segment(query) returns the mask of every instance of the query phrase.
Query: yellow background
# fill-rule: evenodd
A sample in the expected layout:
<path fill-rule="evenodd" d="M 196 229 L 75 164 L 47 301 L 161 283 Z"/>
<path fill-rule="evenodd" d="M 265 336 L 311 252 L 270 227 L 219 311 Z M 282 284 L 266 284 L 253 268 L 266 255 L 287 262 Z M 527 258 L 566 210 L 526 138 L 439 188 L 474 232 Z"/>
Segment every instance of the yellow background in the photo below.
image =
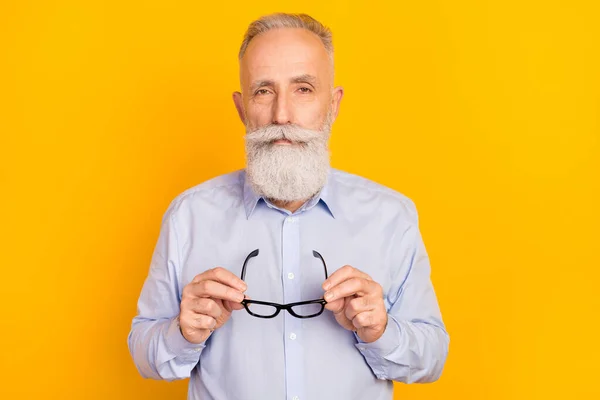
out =
<path fill-rule="evenodd" d="M 597 375 L 599 358 L 600 176 L 600 11 L 596 1 L 489 0 L 405 1 L 263 1 L 259 2 L 39 1 L 13 0 L 0 5 L 0 207 L 2 211 L 0 303 L 0 399 L 184 399 L 188 381 L 168 383 L 141 379 L 128 353 L 126 339 L 165 209 L 178 193 L 209 178 L 244 166 L 243 131 L 230 96 L 238 87 L 236 54 L 245 28 L 252 19 L 273 11 L 307 12 L 334 29 L 338 82 L 346 91 L 332 137 L 333 166 L 371 178 L 404 193 L 416 202 L 433 269 L 432 276 L 451 340 L 449 357 L 441 380 L 431 385 L 396 385 L 396 399 L 600 399 Z"/>

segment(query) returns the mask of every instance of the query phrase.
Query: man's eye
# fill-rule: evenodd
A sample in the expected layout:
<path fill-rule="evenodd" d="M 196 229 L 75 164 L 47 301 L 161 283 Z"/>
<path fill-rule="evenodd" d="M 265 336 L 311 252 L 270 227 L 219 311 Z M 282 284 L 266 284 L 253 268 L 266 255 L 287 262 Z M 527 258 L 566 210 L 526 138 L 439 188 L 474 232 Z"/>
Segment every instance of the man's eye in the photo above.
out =
<path fill-rule="evenodd" d="M 264 95 L 269 93 L 269 91 L 265 89 L 260 89 L 255 92 L 256 95 Z"/>
<path fill-rule="evenodd" d="M 299 90 L 303 93 L 309 93 L 313 91 L 310 88 L 306 87 L 300 87 Z"/>

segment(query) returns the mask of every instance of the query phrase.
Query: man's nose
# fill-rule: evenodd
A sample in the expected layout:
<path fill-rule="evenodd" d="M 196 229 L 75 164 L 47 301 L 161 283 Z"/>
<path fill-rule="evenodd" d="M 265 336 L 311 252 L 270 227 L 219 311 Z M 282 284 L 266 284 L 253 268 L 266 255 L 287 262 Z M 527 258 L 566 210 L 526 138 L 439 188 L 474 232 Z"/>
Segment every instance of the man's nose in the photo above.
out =
<path fill-rule="evenodd" d="M 273 124 L 287 124 L 292 122 L 292 109 L 290 100 L 286 93 L 278 93 L 276 97 L 275 101 L 273 105 Z"/>

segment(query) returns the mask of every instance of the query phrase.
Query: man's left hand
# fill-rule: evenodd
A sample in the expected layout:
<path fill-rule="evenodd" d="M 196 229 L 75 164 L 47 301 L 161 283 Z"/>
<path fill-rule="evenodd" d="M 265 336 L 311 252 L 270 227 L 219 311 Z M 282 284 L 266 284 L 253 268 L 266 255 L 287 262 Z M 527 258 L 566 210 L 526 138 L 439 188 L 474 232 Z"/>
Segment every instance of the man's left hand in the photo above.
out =
<path fill-rule="evenodd" d="M 355 331 L 362 341 L 369 343 L 378 340 L 385 330 L 388 318 L 383 298 L 383 290 L 381 286 L 365 273 L 348 265 L 346 265 L 336 271 L 323 283 L 322 287 L 326 292 L 324 297 L 327 302 L 325 308 L 333 312 L 338 323 L 346 329 Z"/>

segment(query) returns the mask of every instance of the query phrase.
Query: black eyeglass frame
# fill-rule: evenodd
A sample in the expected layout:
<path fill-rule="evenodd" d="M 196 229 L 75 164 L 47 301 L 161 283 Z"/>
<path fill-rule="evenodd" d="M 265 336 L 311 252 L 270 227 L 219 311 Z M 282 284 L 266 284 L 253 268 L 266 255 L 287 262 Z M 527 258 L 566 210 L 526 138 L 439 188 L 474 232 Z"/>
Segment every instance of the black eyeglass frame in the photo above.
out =
<path fill-rule="evenodd" d="M 294 317 L 303 319 L 316 317 L 323 313 L 325 305 L 328 302 L 323 298 L 319 299 L 283 304 L 248 299 L 244 299 L 241 303 L 249 314 L 255 317 L 262 318 L 273 318 L 277 316 L 282 309 L 287 311 Z M 321 308 L 319 312 L 308 315 L 300 315 L 293 311 L 293 307 L 298 306 L 307 305 L 309 304 L 320 304 Z M 249 305 L 252 304 L 271 306 L 276 308 L 275 312 L 271 315 L 259 315 L 251 311 Z M 252 258 L 258 256 L 259 252 L 258 248 L 249 254 L 244 261 L 241 273 L 241 278 L 244 282 L 246 268 L 248 261 Z M 328 273 L 325 261 L 320 253 L 315 250 L 312 251 L 314 258 L 319 258 L 323 265 L 326 279 L 328 278 Z"/>

